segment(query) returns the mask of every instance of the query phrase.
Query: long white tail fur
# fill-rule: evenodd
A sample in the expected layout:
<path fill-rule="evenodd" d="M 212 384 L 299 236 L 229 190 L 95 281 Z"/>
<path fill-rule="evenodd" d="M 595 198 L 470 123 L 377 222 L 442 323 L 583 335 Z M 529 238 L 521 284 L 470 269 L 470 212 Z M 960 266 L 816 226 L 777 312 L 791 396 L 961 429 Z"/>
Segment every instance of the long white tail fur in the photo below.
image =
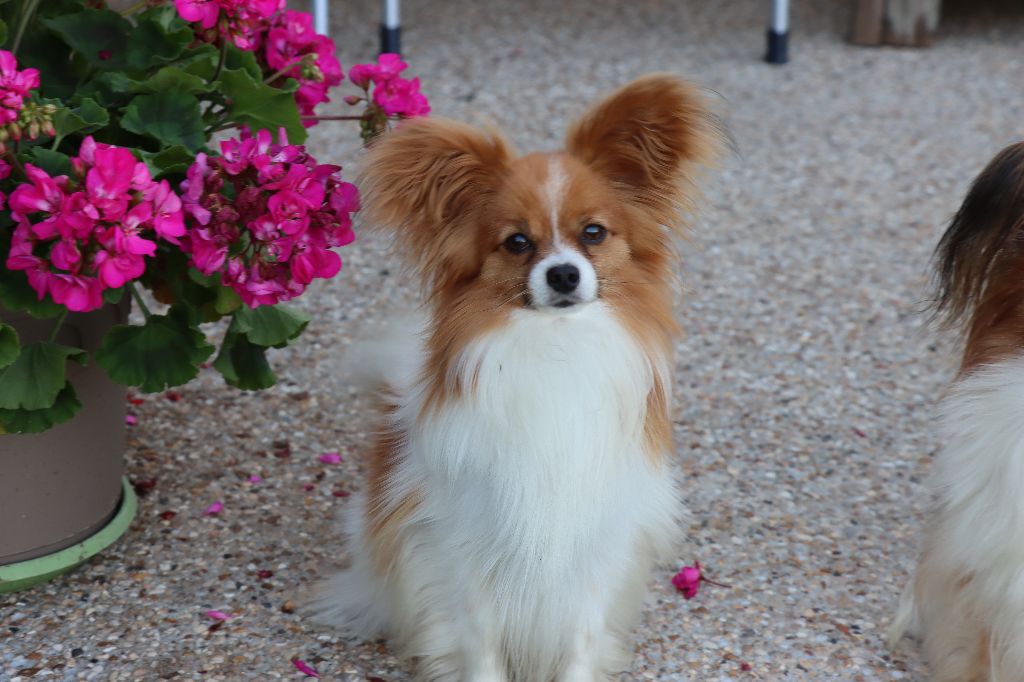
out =
<path fill-rule="evenodd" d="M 916 611 L 926 652 L 936 680 L 1024 680 L 1024 541 L 1024 355 L 979 368 L 957 383 L 943 402 L 940 415 L 940 435 L 944 445 L 935 462 L 929 486 L 935 498 L 912 597 L 903 601 L 891 634 L 897 637 L 913 620 Z"/>

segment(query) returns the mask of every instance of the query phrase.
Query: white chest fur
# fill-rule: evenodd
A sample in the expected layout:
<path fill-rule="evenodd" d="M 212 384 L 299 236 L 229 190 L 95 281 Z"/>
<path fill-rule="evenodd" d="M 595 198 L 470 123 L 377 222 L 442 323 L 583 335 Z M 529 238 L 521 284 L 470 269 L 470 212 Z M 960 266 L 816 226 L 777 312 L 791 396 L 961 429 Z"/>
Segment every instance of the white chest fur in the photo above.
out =
<path fill-rule="evenodd" d="M 464 388 L 462 397 L 421 416 L 423 388 L 412 389 L 397 415 L 410 435 L 394 480 L 395 503 L 407 494 L 416 494 L 422 502 L 415 519 L 420 543 L 434 549 L 420 566 L 441 602 L 458 611 L 460 602 L 474 603 L 473 625 L 506 642 L 503 648 L 530 651 L 530 670 L 551 669 L 572 645 L 570 639 L 594 617 L 587 610 L 605 611 L 635 572 L 642 584 L 653 556 L 668 547 L 678 531 L 679 504 L 672 480 L 659 458 L 645 451 L 644 420 L 655 373 L 665 371 L 667 359 L 652 360 L 605 306 L 596 302 L 579 311 L 559 316 L 529 311 L 516 313 L 509 324 L 468 346 L 454 370 Z"/>

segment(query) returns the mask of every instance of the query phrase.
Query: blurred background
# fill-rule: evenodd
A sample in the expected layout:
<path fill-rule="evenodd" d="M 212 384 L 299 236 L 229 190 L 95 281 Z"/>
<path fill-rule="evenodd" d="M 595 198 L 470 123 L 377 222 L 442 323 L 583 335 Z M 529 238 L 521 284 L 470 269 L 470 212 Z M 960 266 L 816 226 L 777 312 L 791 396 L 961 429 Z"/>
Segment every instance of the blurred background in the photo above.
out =
<path fill-rule="evenodd" d="M 946 1 L 927 48 L 859 47 L 848 43 L 857 3 L 840 0 L 796 1 L 790 6 L 790 62 L 780 67 L 764 63 L 769 0 L 569 0 L 563 1 L 409 0 L 402 3 L 402 53 L 437 116 L 499 126 L 523 152 L 559 148 L 566 126 L 602 93 L 648 71 L 679 71 L 715 92 L 738 149 L 705 179 L 706 198 L 681 266 L 685 289 L 677 307 L 687 333 L 678 350 L 675 424 L 681 480 L 692 516 L 677 564 L 660 568 L 635 638 L 636 662 L 622 680 L 925 680 L 925 669 L 912 640 L 889 652 L 882 636 L 916 557 L 925 501 L 921 484 L 936 446 L 931 424 L 934 405 L 957 365 L 955 339 L 926 325 L 929 255 L 974 176 L 999 149 L 1024 137 L 1024 7 L 1015 1 Z M 127 465 L 132 479 L 160 479 L 125 539 L 98 560 L 43 587 L 0 599 L 0 679 L 288 679 L 297 676 L 289 660 L 299 656 L 330 680 L 408 680 L 384 641 L 358 645 L 314 629 L 293 611 L 300 594 L 323 568 L 345 559 L 331 519 L 363 481 L 361 454 L 373 434 L 371 400 L 351 387 L 337 369 L 351 340 L 416 302 L 417 289 L 392 258 L 386 242 L 361 227 L 340 275 L 296 302 L 316 315 L 301 342 L 272 356 L 281 380 L 276 388 L 253 395 L 232 390 L 210 370 L 181 391 L 181 401 L 138 405 Z M 330 29 L 344 67 L 374 59 L 379 46 L 379 3 L 331 1 Z M 359 167 L 358 133 L 353 122 L 323 122 L 311 131 L 310 147 L 321 161 L 344 164 L 346 176 Z M 727 588 L 704 587 L 697 599 L 685 602 L 668 581 L 679 566 L 698 560 Z M 199 614 L 214 607 L 240 616 L 213 630 Z M 344 83 L 317 113 L 346 114 Z M 222 498 L 227 512 L 211 521 L 195 506 Z M 316 455 L 341 451 L 343 465 L 324 468 Z M 26 677 L 18 672 L 52 659 L 62 664 Z M 239 484 L 257 468 L 265 485 Z"/>

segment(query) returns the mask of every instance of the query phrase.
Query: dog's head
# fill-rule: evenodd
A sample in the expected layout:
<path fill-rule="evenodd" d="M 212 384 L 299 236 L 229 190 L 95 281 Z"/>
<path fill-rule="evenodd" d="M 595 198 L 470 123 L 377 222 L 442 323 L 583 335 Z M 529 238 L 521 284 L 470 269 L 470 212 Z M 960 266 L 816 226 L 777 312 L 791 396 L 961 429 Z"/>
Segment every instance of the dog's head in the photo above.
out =
<path fill-rule="evenodd" d="M 669 75 L 651 75 L 630 83 L 594 107 L 571 128 L 564 151 L 515 156 L 497 134 L 439 118 L 406 121 L 371 147 L 362 176 L 368 221 L 391 229 L 397 246 L 421 275 L 429 292 L 443 308 L 487 316 L 519 308 L 562 314 L 599 299 L 623 306 L 650 287 L 670 286 L 671 231 L 683 231 L 683 211 L 690 208 L 696 194 L 692 174 L 699 165 L 714 161 L 725 136 L 701 89 Z"/>

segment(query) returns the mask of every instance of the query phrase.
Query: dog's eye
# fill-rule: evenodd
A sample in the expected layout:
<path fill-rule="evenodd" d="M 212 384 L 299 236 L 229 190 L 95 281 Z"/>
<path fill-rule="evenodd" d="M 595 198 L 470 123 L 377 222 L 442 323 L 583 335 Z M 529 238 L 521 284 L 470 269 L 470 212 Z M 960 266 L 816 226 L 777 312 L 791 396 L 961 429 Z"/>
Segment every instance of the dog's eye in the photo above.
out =
<path fill-rule="evenodd" d="M 607 235 L 607 231 L 606 228 L 598 224 L 589 224 L 584 227 L 581 236 L 581 240 L 584 244 L 591 245 L 599 244 L 604 241 Z"/>
<path fill-rule="evenodd" d="M 504 241 L 504 245 L 507 250 L 514 254 L 521 254 L 533 248 L 533 244 L 525 234 L 517 233 L 510 236 Z"/>

